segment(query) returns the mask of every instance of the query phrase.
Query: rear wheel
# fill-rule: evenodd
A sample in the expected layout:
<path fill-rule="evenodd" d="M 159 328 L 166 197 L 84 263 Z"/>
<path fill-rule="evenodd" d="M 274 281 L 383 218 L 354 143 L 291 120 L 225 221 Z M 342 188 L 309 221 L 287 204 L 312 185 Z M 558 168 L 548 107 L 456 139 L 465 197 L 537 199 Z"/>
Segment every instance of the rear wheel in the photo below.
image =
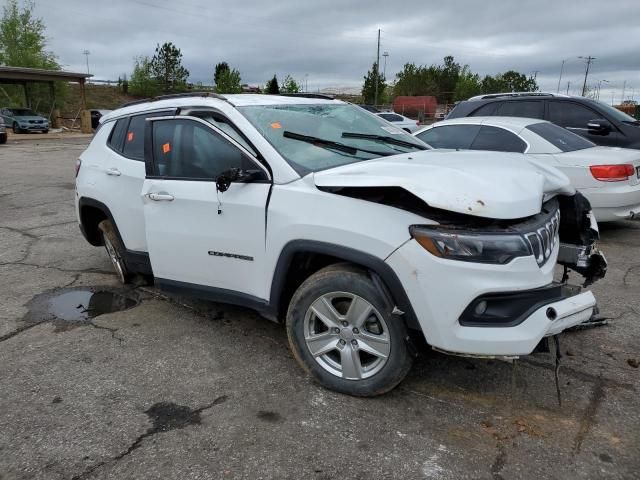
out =
<path fill-rule="evenodd" d="M 344 264 L 325 268 L 310 277 L 301 285 L 292 298 L 287 315 L 287 330 L 290 346 L 297 360 L 319 383 L 330 389 L 356 396 L 372 396 L 382 394 L 392 389 L 404 379 L 411 366 L 412 360 L 405 341 L 407 334 L 403 321 L 392 314 L 389 306 L 366 273 Z"/>
<path fill-rule="evenodd" d="M 115 271 L 121 282 L 121 283 L 126 284 L 130 282 L 131 276 L 127 269 L 124 259 L 125 257 L 125 250 L 119 237 L 117 234 L 113 225 L 110 220 L 104 220 L 99 223 L 98 228 L 102 234 L 104 246 L 111 261 Z"/>

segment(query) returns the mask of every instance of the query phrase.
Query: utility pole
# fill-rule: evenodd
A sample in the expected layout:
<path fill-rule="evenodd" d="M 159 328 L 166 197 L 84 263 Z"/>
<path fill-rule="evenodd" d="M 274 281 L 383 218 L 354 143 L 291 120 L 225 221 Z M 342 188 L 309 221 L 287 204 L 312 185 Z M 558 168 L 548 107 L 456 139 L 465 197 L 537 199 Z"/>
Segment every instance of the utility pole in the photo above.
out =
<path fill-rule="evenodd" d="M 562 62 L 560 74 L 558 82 L 557 91 L 558 94 L 560 90 L 560 88 L 562 78 L 564 65 L 566 61 L 566 59 L 563 59 Z"/>
<path fill-rule="evenodd" d="M 87 70 L 87 74 L 90 74 L 89 69 L 89 59 L 90 51 L 89 51 L 85 49 L 82 53 L 86 56 L 86 62 Z"/>
<path fill-rule="evenodd" d="M 571 82 L 569 80 L 567 83 L 567 87 L 566 94 L 569 95 L 569 91 Z"/>
<path fill-rule="evenodd" d="M 378 99 L 379 69 L 380 47 L 380 29 L 378 29 L 377 48 L 376 70 L 375 73 L 375 89 L 374 102 L 374 106 L 378 105 Z"/>
<path fill-rule="evenodd" d="M 586 60 L 586 65 L 585 76 L 582 91 L 582 96 L 584 97 L 586 93 L 586 89 L 588 73 L 589 73 L 590 65 L 596 58 L 597 57 L 586 56 L 588 57 L 579 56 L 578 58 Z"/>
<path fill-rule="evenodd" d="M 621 102 L 624 102 L 625 98 L 626 83 L 626 79 L 623 83 L 622 93 Z"/>

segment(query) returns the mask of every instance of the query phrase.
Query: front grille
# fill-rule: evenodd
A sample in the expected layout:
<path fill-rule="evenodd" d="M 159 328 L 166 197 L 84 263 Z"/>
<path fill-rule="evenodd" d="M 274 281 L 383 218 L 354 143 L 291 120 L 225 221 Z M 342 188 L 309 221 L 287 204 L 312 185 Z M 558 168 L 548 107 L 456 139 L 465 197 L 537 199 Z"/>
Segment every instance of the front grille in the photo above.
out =
<path fill-rule="evenodd" d="M 556 245 L 559 241 L 560 210 L 557 211 L 546 223 L 532 231 L 523 234 L 528 243 L 539 266 L 544 265 L 551 255 Z"/>
<path fill-rule="evenodd" d="M 29 120 L 29 123 L 34 124 L 42 124 L 43 122 L 43 120 Z"/>

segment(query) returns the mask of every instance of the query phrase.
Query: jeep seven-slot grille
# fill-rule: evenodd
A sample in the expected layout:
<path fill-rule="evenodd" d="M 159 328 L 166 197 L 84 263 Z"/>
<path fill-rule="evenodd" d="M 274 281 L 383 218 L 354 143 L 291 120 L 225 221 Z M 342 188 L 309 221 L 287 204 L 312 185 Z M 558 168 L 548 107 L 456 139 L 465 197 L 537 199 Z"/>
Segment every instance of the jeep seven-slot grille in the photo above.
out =
<path fill-rule="evenodd" d="M 559 241 L 560 210 L 558 210 L 546 223 L 535 230 L 524 234 L 524 236 L 530 246 L 534 256 L 539 266 L 544 265 L 551 255 L 556 245 Z"/>

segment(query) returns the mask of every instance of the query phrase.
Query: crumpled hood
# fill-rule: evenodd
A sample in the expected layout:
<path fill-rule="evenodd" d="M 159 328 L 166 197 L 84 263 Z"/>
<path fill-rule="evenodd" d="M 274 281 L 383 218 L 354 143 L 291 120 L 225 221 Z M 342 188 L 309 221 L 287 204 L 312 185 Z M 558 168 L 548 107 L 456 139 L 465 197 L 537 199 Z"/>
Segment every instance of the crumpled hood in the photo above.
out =
<path fill-rule="evenodd" d="M 314 181 L 317 187 L 401 187 L 425 201 L 429 206 L 455 212 L 495 219 L 516 219 L 538 214 L 543 201 L 559 193 L 572 195 L 575 191 L 566 175 L 555 169 L 522 154 L 479 151 L 444 151 L 432 150 L 379 158 L 314 173 Z"/>

